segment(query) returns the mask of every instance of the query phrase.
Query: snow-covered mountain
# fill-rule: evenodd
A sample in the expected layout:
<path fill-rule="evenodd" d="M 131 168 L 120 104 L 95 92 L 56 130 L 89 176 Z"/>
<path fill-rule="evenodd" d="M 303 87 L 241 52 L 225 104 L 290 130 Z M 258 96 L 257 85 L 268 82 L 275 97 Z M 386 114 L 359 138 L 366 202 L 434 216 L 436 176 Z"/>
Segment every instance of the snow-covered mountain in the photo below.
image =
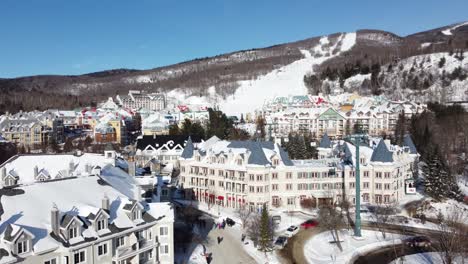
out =
<path fill-rule="evenodd" d="M 468 50 L 468 22 L 451 25 L 403 37 L 387 32 L 376 30 L 360 30 L 354 33 L 339 33 L 258 49 L 239 51 L 148 70 L 136 70 L 120 69 L 75 76 L 34 76 L 9 79 L 0 79 L 0 111 L 8 111 L 37 109 L 56 107 L 74 107 L 105 99 L 118 93 L 123 94 L 129 90 L 138 89 L 163 92 L 184 102 L 209 103 L 218 105 L 229 114 L 237 114 L 252 111 L 262 105 L 264 101 L 275 96 L 321 92 L 328 93 L 341 90 L 359 91 L 363 93 L 386 93 L 396 98 L 411 96 L 420 99 L 455 100 L 466 100 L 466 82 L 463 78 L 468 71 L 465 55 Z M 445 56 L 445 63 L 440 68 L 438 60 Z M 418 82 L 414 81 L 416 75 Z"/>

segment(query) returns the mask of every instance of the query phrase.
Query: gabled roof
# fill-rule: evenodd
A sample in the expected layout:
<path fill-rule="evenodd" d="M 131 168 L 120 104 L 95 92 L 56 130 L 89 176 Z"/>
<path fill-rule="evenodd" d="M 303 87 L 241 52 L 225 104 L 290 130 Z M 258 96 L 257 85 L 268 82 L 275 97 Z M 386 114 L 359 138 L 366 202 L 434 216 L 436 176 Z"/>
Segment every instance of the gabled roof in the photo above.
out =
<path fill-rule="evenodd" d="M 418 154 L 417 149 L 412 139 L 411 140 L 411 136 L 407 134 L 407 135 L 404 136 L 403 142 L 403 146 L 405 146 L 409 148 L 411 154 Z"/>
<path fill-rule="evenodd" d="M 174 146 L 181 145 L 179 146 L 184 146 L 185 142 L 188 140 L 188 136 L 180 135 L 158 135 L 154 137 L 155 136 L 149 135 L 145 135 L 143 136 L 137 140 L 137 149 L 142 150 L 143 150 L 149 145 L 150 145 L 156 149 L 158 149 L 168 142 L 173 141 L 174 142 Z M 192 143 L 198 143 L 202 142 L 202 139 L 196 136 L 191 135 L 191 139 Z"/>
<path fill-rule="evenodd" d="M 294 166 L 294 164 L 290 159 L 288 154 L 282 147 L 278 145 L 278 147 L 279 153 L 284 165 L 287 166 Z"/>
<path fill-rule="evenodd" d="M 374 162 L 393 162 L 393 153 L 389 151 L 383 139 L 382 139 L 374 150 L 371 157 L 371 161 Z"/>
<path fill-rule="evenodd" d="M 322 148 L 331 148 L 332 146 L 331 140 L 330 139 L 327 134 L 328 133 L 325 133 L 322 138 L 319 144 L 319 147 Z"/>
<path fill-rule="evenodd" d="M 274 146 L 273 142 L 268 141 L 264 142 L 250 141 L 232 141 L 226 146 L 229 148 L 244 148 L 250 151 L 250 155 L 248 161 L 249 164 L 262 165 L 266 165 L 270 164 L 269 160 L 267 158 L 264 153 L 263 148 L 274 150 Z"/>
<path fill-rule="evenodd" d="M 194 150 L 194 146 L 192 142 L 190 135 L 189 137 L 183 151 L 181 155 L 181 158 L 187 159 L 188 158 L 192 158 L 193 156 Z"/>

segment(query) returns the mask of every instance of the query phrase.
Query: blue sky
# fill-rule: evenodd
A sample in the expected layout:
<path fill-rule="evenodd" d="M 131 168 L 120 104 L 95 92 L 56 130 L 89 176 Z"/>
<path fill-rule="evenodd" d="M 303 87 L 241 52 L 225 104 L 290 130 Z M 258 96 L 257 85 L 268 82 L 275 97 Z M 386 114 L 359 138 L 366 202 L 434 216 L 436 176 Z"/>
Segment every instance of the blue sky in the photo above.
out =
<path fill-rule="evenodd" d="M 272 45 L 337 32 L 348 32 L 366 28 L 381 29 L 404 35 L 453 23 L 468 20 L 468 0 L 441 1 L 425 0 L 360 1 L 356 0 L 331 1 L 299 0 L 268 1 L 258 0 L 136 0 L 132 1 L 108 0 L 0 0 L 0 78 L 45 74 L 78 74 L 114 68 L 124 68 L 147 69 L 179 62 L 195 58 L 215 55 L 232 51 Z"/>

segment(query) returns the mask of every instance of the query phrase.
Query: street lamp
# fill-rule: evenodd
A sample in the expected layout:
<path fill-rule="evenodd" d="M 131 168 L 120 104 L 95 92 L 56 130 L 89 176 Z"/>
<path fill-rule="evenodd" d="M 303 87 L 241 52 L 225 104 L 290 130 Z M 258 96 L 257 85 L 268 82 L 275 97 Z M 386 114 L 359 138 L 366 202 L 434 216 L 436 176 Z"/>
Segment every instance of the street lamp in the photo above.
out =
<path fill-rule="evenodd" d="M 361 227 L 360 204 L 360 164 L 360 146 L 361 140 L 365 138 L 366 136 L 362 134 L 354 134 L 356 135 L 351 135 L 347 137 L 349 140 L 355 144 L 355 158 L 356 162 L 355 167 L 355 179 L 356 177 L 355 188 L 355 221 L 354 236 L 359 237 L 361 237 Z"/>

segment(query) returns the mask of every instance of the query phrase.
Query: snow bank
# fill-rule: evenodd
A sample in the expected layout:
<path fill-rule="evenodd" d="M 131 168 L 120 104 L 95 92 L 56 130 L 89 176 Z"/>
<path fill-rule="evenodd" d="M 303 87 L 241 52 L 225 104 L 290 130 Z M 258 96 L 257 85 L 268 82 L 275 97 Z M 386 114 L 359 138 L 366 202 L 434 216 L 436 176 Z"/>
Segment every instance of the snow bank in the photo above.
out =
<path fill-rule="evenodd" d="M 413 254 L 398 258 L 391 262 L 390 264 L 400 264 L 404 263 L 413 264 L 443 264 L 443 262 L 438 252 L 425 252 L 423 253 Z M 461 257 L 457 257 L 454 259 L 454 263 L 465 263 L 468 261 L 467 257 L 466 259 L 465 257 L 464 262 Z"/>
<path fill-rule="evenodd" d="M 306 241 L 304 248 L 304 253 L 305 257 L 309 263 L 325 264 L 332 263 L 348 263 L 351 259 L 355 258 L 360 254 L 374 250 L 380 247 L 401 243 L 401 240 L 404 236 L 397 234 L 387 233 L 385 240 L 379 231 L 362 230 L 362 238 L 356 239 L 358 238 L 353 237 L 353 230 L 340 230 L 340 239 L 343 250 L 341 252 L 334 243 L 329 243 L 334 240 L 331 232 L 327 231 L 319 234 Z"/>

